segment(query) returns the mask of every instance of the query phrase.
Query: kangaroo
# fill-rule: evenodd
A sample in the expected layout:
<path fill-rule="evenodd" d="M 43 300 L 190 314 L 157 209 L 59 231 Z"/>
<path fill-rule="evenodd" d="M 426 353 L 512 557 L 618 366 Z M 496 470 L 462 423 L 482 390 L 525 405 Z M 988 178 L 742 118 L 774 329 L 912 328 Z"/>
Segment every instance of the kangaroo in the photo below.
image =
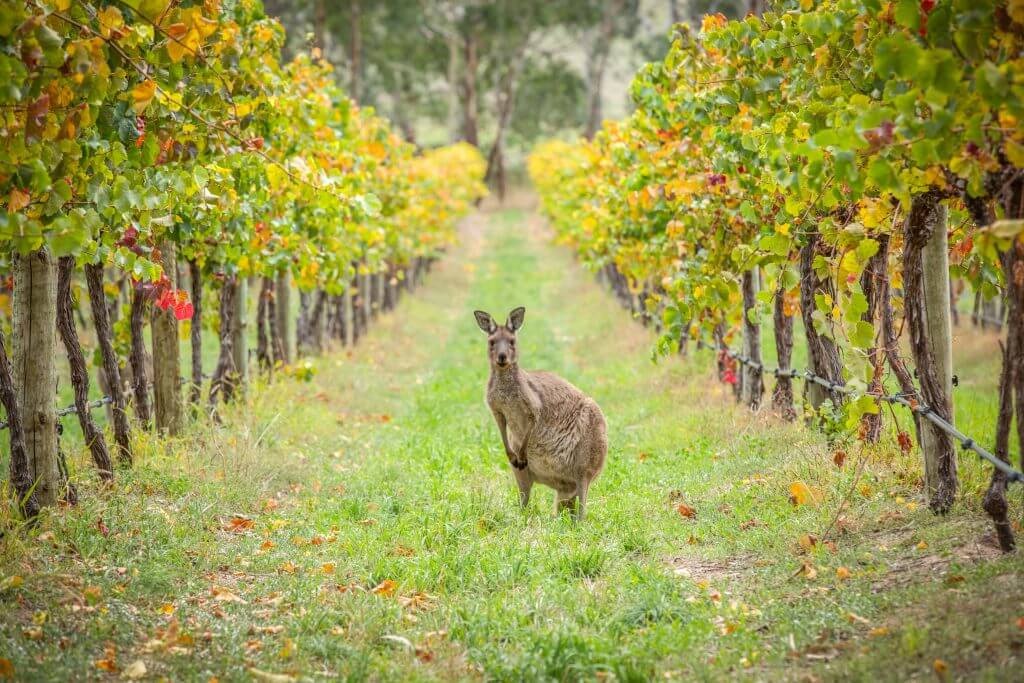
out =
<path fill-rule="evenodd" d="M 474 311 L 478 326 L 488 335 L 490 370 L 485 399 L 498 425 L 503 445 L 519 489 L 522 508 L 527 506 L 532 486 L 536 481 L 556 490 L 555 514 L 569 508 L 577 521 L 583 517 L 589 486 L 602 470 L 607 452 L 607 431 L 604 415 L 596 403 L 573 385 L 553 373 L 540 371 L 524 371 L 519 368 L 516 336 L 524 321 L 525 307 L 512 310 L 504 326 L 499 326 L 489 313 Z"/>

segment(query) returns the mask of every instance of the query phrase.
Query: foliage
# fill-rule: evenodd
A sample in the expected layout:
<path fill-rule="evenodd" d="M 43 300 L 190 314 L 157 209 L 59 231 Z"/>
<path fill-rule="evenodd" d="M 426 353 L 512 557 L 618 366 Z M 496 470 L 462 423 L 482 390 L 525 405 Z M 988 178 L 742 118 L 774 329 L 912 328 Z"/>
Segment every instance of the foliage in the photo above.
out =
<path fill-rule="evenodd" d="M 290 269 L 302 287 L 339 291 L 349 281 L 355 260 L 365 259 L 370 269 L 434 253 L 451 241 L 453 222 L 482 191 L 479 155 L 461 147 L 417 157 L 372 110 L 357 108 L 335 85 L 328 66 L 301 55 L 287 65 L 279 62 L 282 26 L 265 16 L 256 0 L 236 0 L 174 3 L 150 0 L 20 2 L 3 0 L 0 6 L 2 136 L 6 140 L 0 155 L 0 190 L 7 208 L 0 216 L 0 249 L 25 253 L 45 245 L 56 254 L 113 265 L 152 290 L 157 302 L 184 306 L 183 292 L 170 292 L 158 262 L 160 242 L 170 239 L 183 255 L 220 274 L 271 274 Z M 452 191 L 438 199 L 432 184 L 454 157 L 464 172 L 446 176 Z M 443 205 L 429 214 L 416 209 L 428 196 Z"/>
<path fill-rule="evenodd" d="M 762 291 L 756 317 L 762 317 L 774 297 L 784 296 L 787 316 L 798 311 L 797 252 L 810 236 L 820 234 L 825 244 L 815 255 L 814 270 L 835 284 L 835 295 L 819 295 L 813 315 L 817 331 L 833 339 L 843 349 L 847 384 L 865 390 L 872 376 L 867 354 L 879 334 L 874 324 L 863 319 L 868 304 L 860 278 L 882 235 L 891 238 L 894 254 L 901 248 L 901 222 L 913 196 L 932 188 L 951 200 L 953 262 L 972 280 L 998 279 L 997 256 L 1002 237 L 969 220 L 965 202 L 989 201 L 997 191 L 989 180 L 1002 169 L 1024 168 L 1024 91 L 1023 18 L 1019 3 L 950 1 L 804 0 L 779 3 L 778 11 L 728 22 L 722 15 L 706 15 L 698 35 L 680 24 L 669 55 L 639 72 L 631 90 L 638 110 L 623 122 L 608 122 L 595 141 L 539 146 L 530 163 L 531 174 L 559 234 L 596 267 L 612 262 L 637 286 L 653 282 L 669 337 L 697 336 L 723 322 L 737 324 L 740 312 L 739 277 L 752 267 L 763 267 L 772 285 Z M 894 288 L 900 288 L 898 260 L 892 260 Z"/>

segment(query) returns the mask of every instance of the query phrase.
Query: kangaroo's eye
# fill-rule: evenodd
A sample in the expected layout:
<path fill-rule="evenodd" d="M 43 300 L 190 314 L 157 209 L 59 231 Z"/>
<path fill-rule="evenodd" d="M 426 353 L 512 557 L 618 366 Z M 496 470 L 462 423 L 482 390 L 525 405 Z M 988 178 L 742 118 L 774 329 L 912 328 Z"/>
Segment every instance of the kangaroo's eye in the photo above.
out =
<path fill-rule="evenodd" d="M 494 347 L 495 343 L 495 341 L 493 340 L 489 340 L 489 345 L 490 347 Z"/>

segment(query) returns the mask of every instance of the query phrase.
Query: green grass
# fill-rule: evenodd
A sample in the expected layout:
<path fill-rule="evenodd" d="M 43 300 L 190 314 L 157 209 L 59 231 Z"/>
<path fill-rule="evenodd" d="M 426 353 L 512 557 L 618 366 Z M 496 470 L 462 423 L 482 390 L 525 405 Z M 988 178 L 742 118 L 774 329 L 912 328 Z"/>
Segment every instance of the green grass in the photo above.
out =
<path fill-rule="evenodd" d="M 1024 570 L 1019 556 L 1002 557 L 981 539 L 989 530 L 972 483 L 951 515 L 936 519 L 923 504 L 918 462 L 887 445 L 867 450 L 851 447 L 842 469 L 818 433 L 736 408 L 727 390 L 713 381 L 710 353 L 650 363 L 651 334 L 633 322 L 563 251 L 549 245 L 535 216 L 509 209 L 468 220 L 462 244 L 437 266 L 423 289 L 382 320 L 354 351 L 318 359 L 315 379 L 256 386 L 220 427 L 203 423 L 170 444 L 140 436 L 138 465 L 108 491 L 99 490 L 80 451 L 72 459 L 83 498 L 79 508 L 53 511 L 32 531 L 9 522 L 0 553 L 0 653 L 26 681 L 116 677 L 95 665 L 109 660 L 123 671 L 141 659 L 149 679 L 247 681 L 255 670 L 313 680 L 531 680 L 928 679 L 941 658 L 950 676 L 996 681 L 1021 664 Z M 595 397 L 608 417 L 610 446 L 606 469 L 592 488 L 585 521 L 553 516 L 553 492 L 537 487 L 528 510 L 519 511 L 515 487 L 483 394 L 487 375 L 486 346 L 470 312 L 479 307 L 501 317 L 518 304 L 528 308 L 520 345 L 524 366 L 557 371 Z M 991 355 L 976 358 L 978 385 L 961 404 L 994 402 Z M 819 502 L 795 507 L 789 500 L 791 482 L 806 482 Z M 983 482 L 988 473 L 971 460 L 963 461 L 966 481 Z M 252 527 L 230 530 L 235 515 L 252 520 Z M 798 542 L 809 533 L 819 540 L 808 552 Z M 697 510 L 692 519 L 676 511 L 681 501 Z M 1014 519 L 1022 514 L 1014 491 Z"/>

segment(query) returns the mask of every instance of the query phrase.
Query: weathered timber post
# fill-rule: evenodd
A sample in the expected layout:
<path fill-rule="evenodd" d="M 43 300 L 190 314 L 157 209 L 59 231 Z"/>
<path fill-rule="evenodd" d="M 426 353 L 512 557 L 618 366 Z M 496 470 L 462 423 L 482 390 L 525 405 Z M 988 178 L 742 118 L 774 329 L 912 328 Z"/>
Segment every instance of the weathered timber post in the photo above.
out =
<path fill-rule="evenodd" d="M 937 193 L 929 192 L 915 196 L 905 223 L 905 242 L 903 256 L 904 299 L 912 352 L 921 389 L 921 398 L 928 408 L 950 423 L 954 421 L 952 395 L 952 337 L 948 301 L 948 241 L 946 229 L 946 209 Z M 922 419 L 920 427 L 920 439 L 924 457 L 925 481 L 931 509 L 938 514 L 948 512 L 952 507 L 958 487 L 956 454 L 952 438 L 928 420 Z"/>
<path fill-rule="evenodd" d="M 56 359 L 56 314 L 57 286 L 55 264 L 46 247 L 25 255 L 14 255 L 13 326 L 13 364 L 15 388 L 23 431 L 29 478 L 33 483 L 35 502 L 40 506 L 53 506 L 62 496 L 62 482 L 58 461 L 58 440 L 54 394 L 57 386 Z"/>
<path fill-rule="evenodd" d="M 172 309 L 162 310 L 157 306 L 153 306 L 151 321 L 155 419 L 157 431 L 174 436 L 180 433 L 183 427 L 183 403 L 180 387 L 181 369 L 178 322 Z M 161 258 L 164 274 L 169 279 L 171 288 L 177 288 L 176 259 L 175 244 L 166 238 L 160 245 Z"/>
<path fill-rule="evenodd" d="M 758 290 L 760 290 L 760 269 L 756 266 L 743 273 L 742 278 L 743 322 L 742 328 L 743 336 L 743 353 L 750 362 L 742 365 L 742 377 L 741 400 L 753 411 L 759 410 L 764 391 L 761 350 L 760 324 L 751 321 L 751 314 L 756 307 Z"/>

